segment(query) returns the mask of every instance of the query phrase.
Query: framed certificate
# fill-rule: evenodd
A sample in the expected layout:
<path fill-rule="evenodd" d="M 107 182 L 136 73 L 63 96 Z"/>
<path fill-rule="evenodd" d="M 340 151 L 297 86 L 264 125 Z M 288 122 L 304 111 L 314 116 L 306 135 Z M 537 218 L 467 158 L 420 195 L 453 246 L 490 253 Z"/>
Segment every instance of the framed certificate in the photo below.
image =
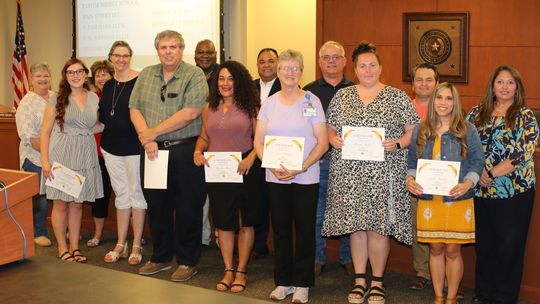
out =
<path fill-rule="evenodd" d="M 343 126 L 342 131 L 344 143 L 342 150 L 342 159 L 376 161 L 384 161 L 384 147 L 382 146 L 382 142 L 385 138 L 385 128 L 379 128 L 357 127 L 347 126 Z"/>
<path fill-rule="evenodd" d="M 460 171 L 460 162 L 435 160 L 422 159 L 418 159 L 416 175 L 416 182 L 422 186 L 424 194 L 441 195 L 448 196 L 451 189 L 458 184 Z"/>
<path fill-rule="evenodd" d="M 269 135 L 265 136 L 263 155 L 262 167 L 267 168 L 281 169 L 283 167 L 293 170 L 302 170 L 304 146 L 305 139 L 301 137 L 272 136 Z"/>
<path fill-rule="evenodd" d="M 72 170 L 57 162 L 53 162 L 52 166 L 51 171 L 54 177 L 52 180 L 47 179 L 45 184 L 51 187 L 59 190 L 77 199 L 79 196 L 85 181 L 85 177 Z"/>
<path fill-rule="evenodd" d="M 243 183 L 243 176 L 237 173 L 239 163 L 242 159 L 241 152 L 204 152 L 204 156 L 208 163 L 209 164 L 204 166 L 205 172 L 205 179 L 207 183 Z"/>

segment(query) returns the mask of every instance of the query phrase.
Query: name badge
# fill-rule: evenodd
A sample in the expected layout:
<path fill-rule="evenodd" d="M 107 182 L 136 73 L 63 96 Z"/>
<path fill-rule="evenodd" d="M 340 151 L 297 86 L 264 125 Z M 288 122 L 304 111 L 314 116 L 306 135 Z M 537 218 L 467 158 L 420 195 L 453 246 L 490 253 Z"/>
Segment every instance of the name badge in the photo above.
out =
<path fill-rule="evenodd" d="M 315 117 L 316 115 L 316 108 L 314 108 L 310 100 L 311 96 L 310 94 L 306 93 L 305 96 L 306 100 L 306 104 L 304 105 L 303 112 L 303 116 L 306 117 Z"/>

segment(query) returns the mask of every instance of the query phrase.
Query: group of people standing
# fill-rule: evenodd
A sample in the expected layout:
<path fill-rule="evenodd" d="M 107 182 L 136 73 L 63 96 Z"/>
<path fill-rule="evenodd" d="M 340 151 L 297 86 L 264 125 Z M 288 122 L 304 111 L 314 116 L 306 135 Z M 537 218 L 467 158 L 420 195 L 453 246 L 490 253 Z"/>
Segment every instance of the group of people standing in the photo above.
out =
<path fill-rule="evenodd" d="M 200 43 L 200 68 L 183 61 L 184 41 L 179 33 L 167 30 L 157 34 L 155 44 L 160 63 L 136 72 L 129 67 L 133 51 L 125 41 L 114 42 L 108 60 L 91 69 L 99 97 L 87 88 L 88 69 L 79 59 L 70 59 L 63 68 L 59 92 L 50 92 L 50 70 L 44 63 L 31 68 L 32 91 L 24 98 L 16 115 L 21 142 L 21 168 L 43 174 L 43 181 L 54 178 L 55 161 L 87 177 L 79 198 L 43 185 L 47 199 L 54 200 L 52 222 L 60 259 L 84 263 L 87 259 L 78 248 L 83 201 L 95 202 L 92 210 L 97 230 L 87 246 L 99 246 L 108 199 L 107 188 L 108 179 L 116 196 L 118 243 L 104 258 L 107 263 L 129 256 L 128 263 L 136 265 L 142 262 L 142 232 L 148 208 L 153 248 L 149 261 L 138 270 L 142 276 L 170 270 L 173 257 L 179 265 L 170 277 L 174 281 L 186 281 L 196 274 L 201 247 L 204 206 L 207 195 L 224 265 L 224 276 L 215 289 L 237 293 L 246 290 L 248 263 L 257 251 L 267 255 L 268 211 L 271 219 L 274 241 L 274 288 L 269 298 L 280 301 L 292 294 L 292 303 L 308 303 L 310 289 L 325 266 L 325 237 L 340 237 L 340 263 L 354 275 L 354 286 L 348 294 L 348 303 L 385 304 L 386 292 L 383 280 L 390 249 L 390 236 L 405 244 L 429 243 L 429 272 L 420 277 L 433 282 L 436 303 L 455 303 L 463 273 L 461 244 L 477 242 L 476 303 L 516 303 L 520 286 L 525 244 L 534 196 L 535 181 L 533 159 L 539 128 L 532 112 L 526 107 L 524 90 L 519 73 L 510 65 L 496 68 L 481 103 L 465 115 L 455 85 L 439 82 L 436 67 L 424 63 L 413 71 L 413 90 L 418 96 L 413 103 L 403 91 L 381 83 L 382 62 L 373 44 L 363 41 L 352 51 L 352 64 L 359 83 L 354 85 L 343 73 L 347 60 L 343 46 L 335 41 L 325 42 L 318 53 L 322 77 L 301 89 L 299 85 L 304 66 L 302 54 L 289 48 L 279 54 L 273 49 L 262 49 L 257 58 L 260 78 L 254 81 L 245 66 L 233 60 L 216 65 L 214 44 Z M 415 179 L 418 158 L 461 162 L 459 181 L 446 196 L 424 194 L 422 186 Z M 342 159 L 345 126 L 384 128 L 384 161 Z M 305 138 L 302 169 L 260 167 L 267 135 Z M 243 183 L 204 183 L 204 166 L 210 165 L 203 152 L 241 152 L 237 173 L 243 175 Z M 143 165 L 163 156 L 161 150 L 168 150 L 167 189 L 142 189 Z M 36 242 L 44 241 L 47 200 L 42 196 L 35 197 Z M 133 244 L 129 255 L 127 235 L 130 222 L 133 230 Z M 94 134 L 103 132 L 97 146 Z M 214 65 L 203 61 L 214 55 Z M 236 244 L 238 259 L 235 267 L 234 252 Z"/>

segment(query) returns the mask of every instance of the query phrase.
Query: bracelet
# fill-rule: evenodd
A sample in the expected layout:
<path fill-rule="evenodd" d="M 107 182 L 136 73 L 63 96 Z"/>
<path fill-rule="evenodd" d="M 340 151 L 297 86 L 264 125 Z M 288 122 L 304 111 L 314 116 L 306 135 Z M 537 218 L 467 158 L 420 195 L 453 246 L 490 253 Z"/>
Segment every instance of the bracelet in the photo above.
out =
<path fill-rule="evenodd" d="M 492 179 L 496 179 L 495 178 L 492 173 L 491 170 L 488 170 L 487 173 L 488 177 Z"/>
<path fill-rule="evenodd" d="M 400 145 L 399 141 L 395 141 L 396 146 L 397 150 L 400 150 L 401 149 L 401 145 Z"/>

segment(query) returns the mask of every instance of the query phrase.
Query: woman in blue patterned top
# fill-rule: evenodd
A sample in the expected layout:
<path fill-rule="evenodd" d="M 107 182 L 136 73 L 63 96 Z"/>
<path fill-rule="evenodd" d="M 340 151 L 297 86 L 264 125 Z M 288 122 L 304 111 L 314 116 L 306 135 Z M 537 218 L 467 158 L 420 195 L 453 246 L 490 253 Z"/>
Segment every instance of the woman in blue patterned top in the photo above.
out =
<path fill-rule="evenodd" d="M 474 124 L 478 130 L 484 150 L 486 161 L 475 199 L 476 237 L 476 298 L 478 303 L 517 303 L 522 275 L 525 247 L 534 198 L 535 186 L 535 179 L 533 158 L 538 138 L 538 124 L 532 111 L 525 106 L 525 93 L 521 78 L 517 70 L 511 66 L 505 65 L 496 68 L 488 84 L 485 95 L 480 104 L 474 107 L 466 118 Z"/>

